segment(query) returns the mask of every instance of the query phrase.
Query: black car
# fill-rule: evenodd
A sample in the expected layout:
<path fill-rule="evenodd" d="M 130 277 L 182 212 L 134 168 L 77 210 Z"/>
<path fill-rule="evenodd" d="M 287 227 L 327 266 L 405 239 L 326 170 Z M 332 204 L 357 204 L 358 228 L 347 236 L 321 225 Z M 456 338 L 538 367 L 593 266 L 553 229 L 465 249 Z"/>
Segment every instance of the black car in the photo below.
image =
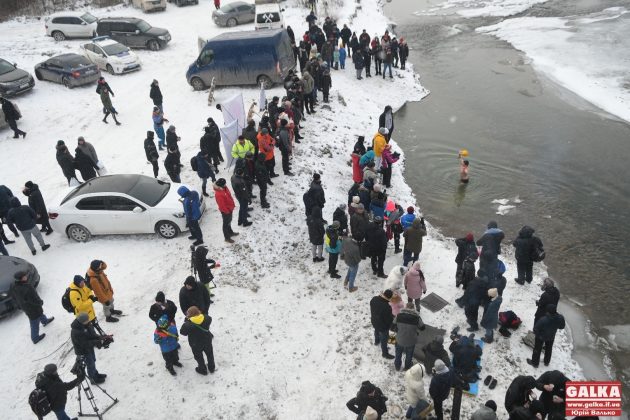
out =
<path fill-rule="evenodd" d="M 35 66 L 35 75 L 38 80 L 46 80 L 62 84 L 69 88 L 96 82 L 101 75 L 97 66 L 89 61 L 86 57 L 72 53 L 66 53 L 51 58 Z"/>
<path fill-rule="evenodd" d="M 12 64 L 3 59 L 0 59 L 0 96 L 13 96 L 32 89 L 35 83 L 33 77 L 27 72 L 18 68 L 16 64 Z"/>
<path fill-rule="evenodd" d="M 147 48 L 154 51 L 164 48 L 171 39 L 171 36 L 167 29 L 153 27 L 145 21 L 141 19 L 120 17 L 120 18 L 111 17 L 98 20 L 97 31 L 98 36 L 107 36 L 131 48 Z"/>
<path fill-rule="evenodd" d="M 28 274 L 28 282 L 36 288 L 41 280 L 38 272 L 34 265 L 20 258 L 11 256 L 0 256 L 0 317 L 4 317 L 17 308 L 13 299 L 9 295 L 9 291 L 11 286 L 15 281 L 14 275 L 20 271 L 26 271 Z"/>

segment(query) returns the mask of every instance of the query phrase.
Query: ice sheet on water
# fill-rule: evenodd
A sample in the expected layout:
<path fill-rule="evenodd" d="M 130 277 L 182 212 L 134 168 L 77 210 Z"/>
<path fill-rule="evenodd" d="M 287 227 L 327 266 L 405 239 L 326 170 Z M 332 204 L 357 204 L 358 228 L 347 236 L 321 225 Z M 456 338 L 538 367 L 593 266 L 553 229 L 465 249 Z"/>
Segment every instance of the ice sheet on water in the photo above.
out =
<path fill-rule="evenodd" d="M 602 109 L 622 119 L 630 121 L 630 44 L 630 40 L 627 36 L 630 31 L 630 11 L 622 7 L 613 7 L 586 16 L 541 18 L 527 17 L 506 20 L 498 24 L 477 29 L 478 31 L 492 34 L 508 42 L 531 58 L 535 69 L 547 75 L 561 85 Z"/>
<path fill-rule="evenodd" d="M 435 6 L 427 9 L 416 11 L 414 15 L 432 15 L 451 14 L 455 13 L 468 18 L 484 16 L 510 16 L 525 11 L 533 5 L 547 0 L 447 0 Z"/>

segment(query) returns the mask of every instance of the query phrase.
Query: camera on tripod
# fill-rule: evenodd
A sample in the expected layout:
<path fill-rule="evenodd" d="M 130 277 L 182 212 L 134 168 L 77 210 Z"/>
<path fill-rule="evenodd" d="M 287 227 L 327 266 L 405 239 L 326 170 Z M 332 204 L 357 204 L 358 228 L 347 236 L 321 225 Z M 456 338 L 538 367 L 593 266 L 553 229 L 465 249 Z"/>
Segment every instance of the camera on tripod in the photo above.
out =
<path fill-rule="evenodd" d="M 75 375 L 76 376 L 85 376 L 85 372 L 86 366 L 85 357 L 83 356 L 77 356 L 75 363 L 71 369 L 71 373 Z"/>

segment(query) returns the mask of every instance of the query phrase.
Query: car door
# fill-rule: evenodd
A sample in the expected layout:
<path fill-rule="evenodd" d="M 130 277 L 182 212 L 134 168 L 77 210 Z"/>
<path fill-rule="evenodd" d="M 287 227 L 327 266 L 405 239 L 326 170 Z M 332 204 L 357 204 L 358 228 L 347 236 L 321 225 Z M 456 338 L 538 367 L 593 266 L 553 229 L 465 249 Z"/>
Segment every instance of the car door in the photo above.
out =
<path fill-rule="evenodd" d="M 68 21 L 67 28 L 68 26 L 68 31 L 65 35 L 72 37 L 80 37 L 83 35 L 82 32 L 83 27 L 82 25 L 83 21 L 78 17 L 67 17 Z"/>
<path fill-rule="evenodd" d="M 48 73 L 46 79 L 53 82 L 60 83 L 63 75 L 63 69 L 62 65 L 59 60 L 53 59 L 48 61 L 47 69 Z"/>
<path fill-rule="evenodd" d="M 107 210 L 104 196 L 92 196 L 80 199 L 75 206 L 76 211 L 72 212 L 73 216 L 69 218 L 69 224 L 79 224 L 85 227 L 93 234 L 106 234 L 111 233 L 112 218 L 110 212 Z"/>
<path fill-rule="evenodd" d="M 107 65 L 108 58 L 106 54 L 101 47 L 97 45 L 93 45 L 94 63 L 101 69 L 105 70 Z"/>
<path fill-rule="evenodd" d="M 134 24 L 125 22 L 122 25 L 122 30 L 125 36 L 126 41 L 122 43 L 130 47 L 134 47 L 143 46 L 142 42 L 143 34 L 136 34 L 136 30 L 138 29 Z"/>
<path fill-rule="evenodd" d="M 127 197 L 121 196 L 107 196 L 107 207 L 111 217 L 111 233 L 125 234 L 138 233 L 149 233 L 153 232 L 150 213 L 147 210 L 147 206 Z"/>
<path fill-rule="evenodd" d="M 255 10 L 253 6 L 249 5 L 241 5 L 237 7 L 238 13 L 238 17 L 237 17 L 239 25 L 240 24 L 249 22 L 253 22 L 255 17 Z"/>
<path fill-rule="evenodd" d="M 128 37 L 125 32 L 125 22 L 110 22 L 110 37 L 116 41 L 129 46 L 128 41 L 129 43 Z"/>

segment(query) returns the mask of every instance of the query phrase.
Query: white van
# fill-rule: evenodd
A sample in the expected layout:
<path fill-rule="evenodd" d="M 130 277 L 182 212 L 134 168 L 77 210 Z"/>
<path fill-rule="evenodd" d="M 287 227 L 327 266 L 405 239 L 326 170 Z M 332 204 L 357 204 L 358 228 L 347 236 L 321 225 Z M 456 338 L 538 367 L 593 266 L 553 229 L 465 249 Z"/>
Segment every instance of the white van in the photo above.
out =
<path fill-rule="evenodd" d="M 285 28 L 282 13 L 285 9 L 281 9 L 279 4 L 275 3 L 271 3 L 267 4 L 255 4 L 255 30 L 264 29 L 280 29 Z"/>
<path fill-rule="evenodd" d="M 133 0 L 132 3 L 134 7 L 139 8 L 146 13 L 152 11 L 164 11 L 167 6 L 167 0 Z"/>
<path fill-rule="evenodd" d="M 96 34 L 97 18 L 87 12 L 61 12 L 53 14 L 45 19 L 45 24 L 46 34 L 53 37 L 57 41 L 62 41 L 67 38 L 92 38 Z"/>

